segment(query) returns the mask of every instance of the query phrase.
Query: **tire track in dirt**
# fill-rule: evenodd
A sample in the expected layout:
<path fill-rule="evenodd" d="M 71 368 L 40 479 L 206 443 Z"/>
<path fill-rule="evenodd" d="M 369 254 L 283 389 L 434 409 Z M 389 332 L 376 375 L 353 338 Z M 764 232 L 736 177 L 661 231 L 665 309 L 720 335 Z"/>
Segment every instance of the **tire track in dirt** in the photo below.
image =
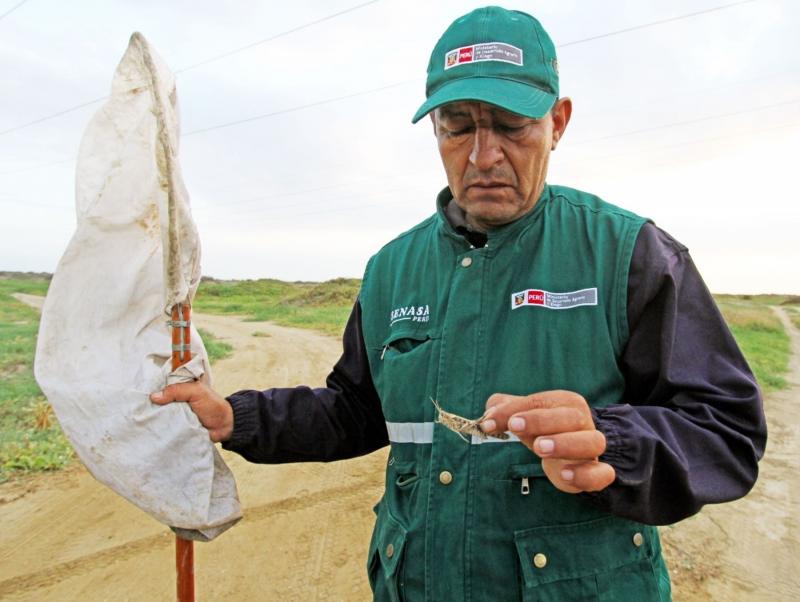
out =
<path fill-rule="evenodd" d="M 116 561 L 128 559 L 141 554 L 174 545 L 174 539 L 170 533 L 166 532 L 160 534 L 128 542 L 38 571 L 21 575 L 0 582 L 0 597 L 12 594 L 32 591 L 58 582 L 67 577 L 73 577 L 102 567 Z M 360 500 L 367 494 L 378 496 L 383 487 L 376 487 L 373 479 L 353 482 L 341 487 L 328 489 L 300 497 L 287 498 L 247 509 L 243 520 L 249 523 L 257 522 L 302 510 L 326 509 L 331 513 L 348 506 L 354 500 Z M 325 550 L 319 550 L 320 556 Z"/>

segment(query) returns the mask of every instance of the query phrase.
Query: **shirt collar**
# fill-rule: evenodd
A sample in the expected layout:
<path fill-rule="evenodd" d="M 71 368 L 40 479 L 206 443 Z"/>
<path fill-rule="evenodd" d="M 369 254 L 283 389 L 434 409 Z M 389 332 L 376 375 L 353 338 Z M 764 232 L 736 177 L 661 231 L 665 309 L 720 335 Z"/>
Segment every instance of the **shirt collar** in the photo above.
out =
<path fill-rule="evenodd" d="M 551 195 L 549 187 L 545 182 L 543 190 L 533 209 L 518 219 L 510 223 L 491 230 L 487 233 L 476 230 L 467 224 L 465 212 L 454 202 L 453 195 L 449 187 L 445 187 L 437 196 L 437 212 L 446 231 L 452 236 L 465 240 L 473 247 L 479 248 L 485 246 L 491 240 L 497 245 L 513 234 L 518 232 L 537 219 Z"/>

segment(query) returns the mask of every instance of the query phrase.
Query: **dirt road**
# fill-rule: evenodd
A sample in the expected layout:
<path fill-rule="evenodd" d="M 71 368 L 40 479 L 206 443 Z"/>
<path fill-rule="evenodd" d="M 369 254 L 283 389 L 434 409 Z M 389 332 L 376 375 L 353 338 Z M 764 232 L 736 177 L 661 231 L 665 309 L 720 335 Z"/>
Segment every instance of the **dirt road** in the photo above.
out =
<path fill-rule="evenodd" d="M 800 479 L 794 460 L 800 457 L 800 331 L 792 325 L 784 309 L 773 308 L 790 335 L 792 352 L 788 376 L 790 388 L 770 395 L 764 400 L 768 423 L 768 441 L 766 453 L 759 467 L 759 481 L 747 497 L 732 503 L 705 507 L 699 514 L 672 527 L 661 529 L 676 592 L 675 600 L 704 601 L 786 601 L 800 599 L 800 575 L 798 561 L 800 554 L 800 532 L 797 527 L 800 516 Z"/>
<path fill-rule="evenodd" d="M 364 566 L 374 516 L 371 509 L 381 496 L 386 451 L 380 451 L 367 457 L 327 465 L 316 463 L 275 466 L 253 466 L 233 454 L 222 452 L 235 474 L 245 515 L 240 523 L 213 543 L 195 544 L 197 600 L 368 600 L 370 595 Z M 0 599 L 46 601 L 81 600 L 146 601 L 174 599 L 174 538 L 170 531 L 93 479 L 81 466 L 58 474 L 44 475 L 0 487 Z M 267 323 L 245 322 L 229 317 L 195 314 L 195 323 L 234 346 L 236 356 L 214 364 L 214 386 L 219 392 L 230 393 L 245 383 L 254 388 L 307 384 L 319 387 L 341 351 L 340 340 L 301 330 L 283 328 Z M 41 298 L 19 295 L 25 302 L 41 306 Z"/>
<path fill-rule="evenodd" d="M 198 600 L 369 600 L 364 564 L 373 518 L 371 508 L 381 495 L 385 451 L 359 459 L 327 465 L 256 466 L 224 454 L 236 475 L 245 514 L 243 521 L 216 541 L 195 546 Z M 0 600 L 174 600 L 173 537 L 168 530 L 95 481 L 80 467 L 57 474 L 44 475 L 0 486 Z M 800 333 L 792 329 L 793 358 L 790 389 L 770 397 L 767 408 L 771 431 L 769 447 L 758 485 L 747 499 L 703 510 L 699 516 L 662 531 L 675 586 L 675 600 L 794 600 L 800 590 L 796 567 L 798 552 L 798 480 L 790 460 L 800 452 Z M 214 365 L 215 388 L 227 394 L 243 382 L 253 387 L 319 384 L 339 354 L 340 342 L 332 338 L 264 323 L 242 322 L 233 318 L 197 314 L 195 322 L 235 346 L 235 356 Z M 26 298 L 32 304 L 42 300 Z"/>

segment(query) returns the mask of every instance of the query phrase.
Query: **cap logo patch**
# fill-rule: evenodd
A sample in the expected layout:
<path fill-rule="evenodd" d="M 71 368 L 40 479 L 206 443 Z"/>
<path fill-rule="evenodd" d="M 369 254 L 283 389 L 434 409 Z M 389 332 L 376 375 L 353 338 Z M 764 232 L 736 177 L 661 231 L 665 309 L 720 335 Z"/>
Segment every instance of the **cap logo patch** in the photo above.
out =
<path fill-rule="evenodd" d="M 445 70 L 464 64 L 476 62 L 489 61 L 505 62 L 521 66 L 523 65 L 523 50 L 509 44 L 497 42 L 489 42 L 457 48 L 447 52 L 445 56 Z"/>
<path fill-rule="evenodd" d="M 511 308 L 512 310 L 525 306 L 535 306 L 558 310 L 582 306 L 597 306 L 597 288 L 588 288 L 571 292 L 557 293 L 536 289 L 529 289 L 511 294 Z"/>

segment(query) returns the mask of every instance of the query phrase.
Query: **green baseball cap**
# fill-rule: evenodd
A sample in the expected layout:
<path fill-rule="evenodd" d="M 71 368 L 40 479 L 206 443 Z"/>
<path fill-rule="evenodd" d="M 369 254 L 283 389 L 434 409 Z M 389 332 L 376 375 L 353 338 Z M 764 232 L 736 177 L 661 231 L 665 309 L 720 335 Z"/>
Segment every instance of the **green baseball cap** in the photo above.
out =
<path fill-rule="evenodd" d="M 429 62 L 426 89 L 427 99 L 412 118 L 413 124 L 436 108 L 448 103 L 460 101 L 478 101 L 496 105 L 510 112 L 537 119 L 543 117 L 553 106 L 559 95 L 558 70 L 554 44 L 537 19 L 527 13 L 491 6 L 474 10 L 453 22 L 436 44 Z"/>

